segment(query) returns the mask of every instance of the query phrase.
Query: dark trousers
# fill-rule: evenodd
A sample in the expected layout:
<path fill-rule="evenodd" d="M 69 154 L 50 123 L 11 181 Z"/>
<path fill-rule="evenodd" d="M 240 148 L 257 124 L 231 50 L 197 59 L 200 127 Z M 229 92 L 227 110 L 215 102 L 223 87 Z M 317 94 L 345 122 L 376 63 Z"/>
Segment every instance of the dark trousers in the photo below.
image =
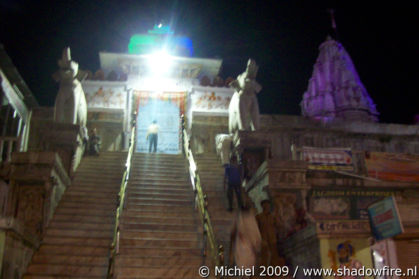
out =
<path fill-rule="evenodd" d="M 152 145 L 153 147 L 153 152 L 156 153 L 158 139 L 158 135 L 156 134 L 150 134 L 149 137 L 149 153 L 151 153 Z"/>
<path fill-rule="evenodd" d="M 242 206 L 241 187 L 241 185 L 229 184 L 228 185 L 227 191 L 227 195 L 229 206 L 230 210 L 231 209 L 233 204 L 233 192 L 235 192 L 238 205 L 239 208 L 243 207 Z"/>

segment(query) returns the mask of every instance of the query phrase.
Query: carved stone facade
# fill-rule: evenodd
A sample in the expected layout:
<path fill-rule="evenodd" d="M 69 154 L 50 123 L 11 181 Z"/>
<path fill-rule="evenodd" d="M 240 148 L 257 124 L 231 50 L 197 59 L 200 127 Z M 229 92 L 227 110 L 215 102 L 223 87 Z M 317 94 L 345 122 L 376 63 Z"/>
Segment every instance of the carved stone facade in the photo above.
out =
<path fill-rule="evenodd" d="M 353 63 L 349 55 L 340 43 L 328 37 L 327 40 L 320 45 L 320 52 L 315 65 L 312 76 L 310 79 L 307 91 L 304 94 L 301 104 L 303 116 L 327 122 L 337 119 L 341 119 L 353 121 L 377 121 L 378 113 L 372 100 L 361 81 Z"/>
<path fill-rule="evenodd" d="M 11 174 L 10 179 L 10 186 L 8 202 L 5 217 L 0 220 L 0 241 L 3 236 L 3 253 L 8 256 L 3 258 L 2 267 L 2 278 L 20 278 L 25 270 L 32 256 L 33 252 L 37 249 L 44 232 L 65 190 L 70 183 L 70 180 L 57 154 L 53 152 L 25 152 L 23 153 L 14 153 L 13 157 Z"/>

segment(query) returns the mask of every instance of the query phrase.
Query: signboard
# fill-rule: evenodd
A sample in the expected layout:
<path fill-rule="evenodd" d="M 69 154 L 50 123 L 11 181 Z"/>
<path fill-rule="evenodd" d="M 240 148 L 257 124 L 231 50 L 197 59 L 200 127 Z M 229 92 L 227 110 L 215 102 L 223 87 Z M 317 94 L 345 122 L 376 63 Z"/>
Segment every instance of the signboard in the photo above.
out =
<path fill-rule="evenodd" d="M 352 153 L 350 148 L 326 148 L 306 147 L 302 147 L 301 152 L 302 159 L 309 164 L 309 169 L 320 170 L 334 170 L 349 171 L 353 171 L 354 169 L 352 158 Z"/>
<path fill-rule="evenodd" d="M 368 221 L 361 221 L 343 220 L 341 221 L 337 220 L 335 221 L 324 221 L 316 222 L 316 229 L 318 234 L 350 234 L 365 233 L 369 233 L 370 229 Z"/>
<path fill-rule="evenodd" d="M 368 211 L 370 219 L 371 227 L 373 234 L 377 240 L 380 240 L 398 235 L 398 234 L 403 233 L 403 228 L 398 211 L 396 203 L 393 196 L 392 197 L 388 197 L 380 201 L 375 203 L 368 207 Z"/>
<path fill-rule="evenodd" d="M 392 153 L 376 152 L 365 152 L 365 161 L 369 176 L 379 179 L 385 180 L 396 181 L 419 182 L 419 155 L 407 154 Z"/>
<path fill-rule="evenodd" d="M 359 220 L 359 219 L 368 220 L 368 213 L 367 209 L 369 205 L 385 197 L 391 196 L 393 192 L 391 191 L 368 190 L 344 189 L 329 190 L 317 189 L 309 191 L 309 213 L 317 220 L 340 220 L 344 219 Z"/>

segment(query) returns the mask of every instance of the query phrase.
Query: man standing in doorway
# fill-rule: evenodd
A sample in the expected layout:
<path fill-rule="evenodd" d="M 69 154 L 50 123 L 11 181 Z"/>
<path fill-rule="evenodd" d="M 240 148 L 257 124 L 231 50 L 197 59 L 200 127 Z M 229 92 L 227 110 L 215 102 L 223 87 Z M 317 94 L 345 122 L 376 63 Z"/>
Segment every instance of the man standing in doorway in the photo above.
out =
<path fill-rule="evenodd" d="M 155 119 L 150 126 L 148 128 L 146 139 L 149 140 L 149 153 L 151 153 L 152 145 L 153 147 L 153 153 L 156 153 L 157 148 L 158 136 L 159 126 L 158 128 L 157 122 Z"/>

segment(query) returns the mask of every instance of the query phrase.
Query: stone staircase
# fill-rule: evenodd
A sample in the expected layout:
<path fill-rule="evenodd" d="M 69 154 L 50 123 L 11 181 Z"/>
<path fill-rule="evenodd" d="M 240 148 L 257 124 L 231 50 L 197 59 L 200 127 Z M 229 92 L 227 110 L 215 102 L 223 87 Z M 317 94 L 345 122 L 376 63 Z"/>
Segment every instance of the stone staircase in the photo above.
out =
<path fill-rule="evenodd" d="M 34 255 L 23 279 L 78 278 L 106 278 L 115 219 L 115 211 L 117 199 L 127 154 L 126 152 L 106 152 L 97 157 L 84 157 L 76 173 L 72 184 L 65 192 L 48 227 L 40 248 Z"/>
<path fill-rule="evenodd" d="M 146 154 L 136 153 L 129 183 L 127 187 L 127 199 L 121 219 L 120 244 L 113 277 L 118 279 L 133 278 L 141 279 L 146 278 L 199 278 L 198 269 L 203 263 L 202 248 L 201 224 L 197 212 L 194 208 L 194 196 L 187 168 L 187 163 L 182 155 L 152 154 Z"/>
<path fill-rule="evenodd" d="M 214 228 L 215 234 L 219 244 L 222 244 L 224 248 L 225 262 L 227 264 L 229 259 L 230 237 L 232 226 L 237 214 L 237 201 L 234 194 L 233 205 L 234 211 L 232 212 L 227 211 L 228 203 L 226 192 L 223 187 L 224 173 L 224 169 L 221 165 L 220 161 L 215 153 L 205 153 L 203 154 L 195 155 L 204 193 L 206 193 L 208 197 L 208 208 L 210 215 L 212 224 Z"/>

